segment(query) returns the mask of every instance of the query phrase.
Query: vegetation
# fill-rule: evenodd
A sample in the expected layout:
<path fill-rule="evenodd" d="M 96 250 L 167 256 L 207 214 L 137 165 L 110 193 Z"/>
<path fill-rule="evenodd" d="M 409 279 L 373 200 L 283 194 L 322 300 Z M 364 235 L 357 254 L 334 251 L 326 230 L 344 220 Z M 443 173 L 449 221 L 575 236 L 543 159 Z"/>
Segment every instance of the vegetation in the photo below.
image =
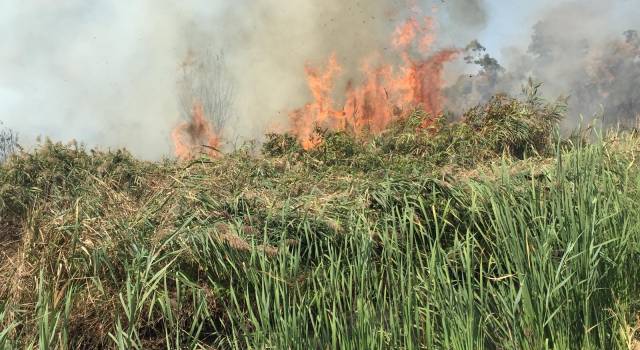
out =
<path fill-rule="evenodd" d="M 18 137 L 16 133 L 12 130 L 7 128 L 2 128 L 2 122 L 0 122 L 0 164 L 4 162 L 13 154 L 17 151 L 18 147 Z"/>
<path fill-rule="evenodd" d="M 376 137 L 317 129 L 323 143 L 306 152 L 291 135 L 269 135 L 261 154 L 249 146 L 219 159 L 200 158 L 187 163 L 138 161 L 124 151 L 105 153 L 52 143 L 12 158 L 0 168 L 0 236 L 2 240 L 0 302 L 0 345 L 6 348 L 73 349 L 99 348 L 126 349 L 625 349 L 637 347 L 640 281 L 640 215 L 635 207 L 640 200 L 640 138 L 633 132 L 560 138 L 554 129 L 562 114 L 562 105 L 543 103 L 532 94 L 522 101 L 502 96 L 468 112 L 459 122 L 418 129 L 426 116 L 418 110 Z"/>

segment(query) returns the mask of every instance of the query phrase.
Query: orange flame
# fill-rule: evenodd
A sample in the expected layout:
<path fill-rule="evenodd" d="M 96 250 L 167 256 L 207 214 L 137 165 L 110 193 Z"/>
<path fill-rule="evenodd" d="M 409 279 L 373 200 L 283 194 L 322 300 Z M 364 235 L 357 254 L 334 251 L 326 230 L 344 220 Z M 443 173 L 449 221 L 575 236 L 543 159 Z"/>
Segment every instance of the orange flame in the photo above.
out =
<path fill-rule="evenodd" d="M 411 45 L 415 40 L 417 33 L 420 29 L 418 21 L 414 18 L 409 18 L 404 24 L 397 27 L 392 42 L 395 48 L 405 48 Z"/>
<path fill-rule="evenodd" d="M 366 60 L 361 67 L 364 79 L 358 86 L 352 80 L 347 85 L 345 103 L 340 107 L 336 107 L 332 97 L 335 79 L 342 71 L 335 54 L 331 55 L 325 68 L 319 70 L 310 66 L 306 67 L 307 82 L 313 98 L 312 102 L 290 113 L 292 131 L 297 135 L 305 149 L 312 148 L 321 141 L 314 138 L 314 129 L 316 125 L 335 130 L 345 130 L 349 128 L 357 134 L 364 131 L 375 132 L 383 131 L 394 119 L 401 116 L 402 111 L 420 106 L 435 119 L 442 111 L 444 102 L 442 94 L 443 79 L 442 72 L 445 64 L 454 58 L 460 52 L 454 49 L 442 50 L 427 56 L 435 40 L 433 33 L 434 23 L 432 17 L 424 17 L 421 22 L 415 15 L 397 27 L 391 41 L 394 48 L 399 51 L 402 64 L 399 68 L 391 64 L 372 66 Z M 424 58 L 415 60 L 410 54 L 417 50 Z M 425 122 L 425 128 L 434 120 Z"/>
<path fill-rule="evenodd" d="M 218 150 L 221 142 L 221 139 L 205 116 L 204 108 L 201 103 L 195 103 L 192 108 L 190 121 L 180 123 L 172 132 L 171 137 L 174 144 L 175 154 L 178 158 L 184 160 L 192 158 L 199 153 L 203 153 L 213 157 L 221 155 Z"/>

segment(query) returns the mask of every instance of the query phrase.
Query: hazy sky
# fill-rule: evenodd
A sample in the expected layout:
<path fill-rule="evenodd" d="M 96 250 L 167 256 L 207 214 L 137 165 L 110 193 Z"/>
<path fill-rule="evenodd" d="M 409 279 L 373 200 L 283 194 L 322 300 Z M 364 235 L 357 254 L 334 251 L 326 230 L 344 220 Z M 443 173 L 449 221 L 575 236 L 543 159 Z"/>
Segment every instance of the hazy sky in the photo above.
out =
<path fill-rule="evenodd" d="M 489 23 L 486 29 L 479 35 L 479 39 L 482 43 L 494 56 L 500 58 L 500 50 L 506 46 L 511 45 L 521 45 L 524 49 L 528 45 L 532 27 L 538 20 L 539 14 L 560 4 L 569 1 L 563 0 L 486 0 L 490 14 Z M 635 18 L 640 27 L 640 0 L 597 0 L 610 4 L 613 8 L 613 12 L 614 16 L 631 18 Z M 612 19 L 610 23 L 615 24 L 615 19 Z M 623 21 L 626 23 L 630 21 Z"/>
<path fill-rule="evenodd" d="M 500 50 L 507 43 L 514 45 L 518 43 L 526 45 L 533 26 L 537 19 L 536 14 L 546 7 L 561 2 L 557 0 L 516 0 L 512 1 L 496 0 L 488 0 L 487 3 L 489 7 L 490 18 L 487 28 L 479 35 L 479 39 L 486 48 L 496 56 L 500 55 Z"/>
<path fill-rule="evenodd" d="M 26 145 L 31 144 L 36 136 L 41 135 L 64 141 L 73 139 L 103 147 L 127 147 L 140 156 L 151 158 L 170 153 L 169 132 L 179 117 L 176 95 L 176 79 L 188 45 L 183 39 L 189 23 L 209 21 L 211 25 L 202 25 L 201 30 L 226 30 L 213 24 L 233 10 L 232 0 L 207 1 L 203 0 L 162 1 L 156 0 L 121 1 L 117 0 L 5 0 L 0 3 L 0 121 L 19 132 Z M 498 58 L 502 47 L 518 44 L 525 45 L 538 11 L 561 0 L 488 0 L 489 25 L 476 36 Z M 444 32 L 440 38 L 443 44 L 461 44 Z M 281 0 L 283 7 L 295 0 Z M 447 6 L 447 1 L 437 0 L 441 7 Z M 251 1 L 243 0 L 238 2 L 250 6 Z M 640 0 L 628 0 L 637 4 Z"/>

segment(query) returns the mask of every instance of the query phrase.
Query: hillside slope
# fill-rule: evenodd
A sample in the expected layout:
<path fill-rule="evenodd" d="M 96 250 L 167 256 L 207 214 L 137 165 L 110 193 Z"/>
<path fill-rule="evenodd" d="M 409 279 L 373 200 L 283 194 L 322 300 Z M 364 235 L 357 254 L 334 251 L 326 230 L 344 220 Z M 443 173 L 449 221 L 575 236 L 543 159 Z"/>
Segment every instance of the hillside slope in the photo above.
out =
<path fill-rule="evenodd" d="M 31 153 L 18 155 L 0 167 L 0 277 L 0 346 L 10 348 L 224 349 L 228 348 L 459 349 L 623 349 L 635 346 L 640 284 L 640 199 L 639 138 L 632 132 L 590 137 L 583 131 L 563 140 L 553 132 L 562 115 L 562 107 L 532 98 L 522 101 L 501 96 L 468 112 L 460 122 L 419 129 L 425 114 L 417 111 L 377 136 L 317 129 L 321 144 L 306 152 L 291 135 L 269 135 L 260 152 L 250 146 L 218 158 L 203 157 L 189 162 L 141 162 L 124 151 L 106 152 L 88 151 L 79 146 L 47 143 Z"/>

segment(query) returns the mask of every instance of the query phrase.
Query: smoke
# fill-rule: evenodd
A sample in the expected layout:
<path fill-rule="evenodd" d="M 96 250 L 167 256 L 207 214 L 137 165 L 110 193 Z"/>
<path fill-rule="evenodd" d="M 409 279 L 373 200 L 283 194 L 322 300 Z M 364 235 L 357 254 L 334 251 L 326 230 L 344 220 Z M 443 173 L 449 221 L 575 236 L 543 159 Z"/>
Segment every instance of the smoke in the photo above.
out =
<path fill-rule="evenodd" d="M 257 138 L 268 128 L 281 126 L 288 124 L 288 114 L 292 108 L 303 105 L 311 100 L 304 74 L 305 65 L 322 66 L 331 54 L 335 53 L 337 59 L 344 68 L 339 85 L 344 86 L 347 80 L 358 74 L 360 64 L 362 59 L 378 51 L 385 52 L 390 49 L 390 36 L 399 18 L 403 18 L 409 10 L 406 1 L 310 0 L 283 3 L 279 0 L 242 0 L 226 16 L 223 36 L 225 52 L 230 69 L 235 75 L 237 96 L 236 111 L 241 118 L 237 118 L 230 129 L 241 138 Z M 339 87 L 336 91 L 345 91 Z"/>
<path fill-rule="evenodd" d="M 335 58 L 342 68 L 334 90 L 338 93 L 333 97 L 339 105 L 346 96 L 346 88 L 352 81 L 363 81 L 362 63 L 365 59 L 372 65 L 381 62 L 400 64 L 400 56 L 394 51 L 391 40 L 396 27 L 408 18 L 428 16 L 437 18 L 435 31 L 447 31 L 447 38 L 457 37 L 459 42 L 467 40 L 486 27 L 489 18 L 484 0 L 420 0 L 307 0 L 284 3 L 280 0 L 240 0 L 225 17 L 223 41 L 231 71 L 236 74 L 236 91 L 240 97 L 236 106 L 238 115 L 251 117 L 235 119 L 236 124 L 229 128 L 231 132 L 242 139 L 260 138 L 267 129 L 288 124 L 292 106 L 299 107 L 312 100 L 304 75 L 305 66 L 323 67 L 330 56 Z M 434 47 L 453 47 L 455 42 L 435 40 Z M 440 28 L 437 23 L 447 23 L 446 28 Z"/>
<path fill-rule="evenodd" d="M 446 2 L 446 7 L 451 23 L 455 24 L 454 28 L 461 28 L 468 31 L 477 31 L 483 29 L 487 24 L 489 20 L 488 10 L 484 0 L 450 0 Z"/>
<path fill-rule="evenodd" d="M 127 147 L 137 155 L 146 158 L 158 158 L 171 152 L 169 137 L 172 127 L 178 122 L 180 115 L 176 82 L 179 76 L 179 64 L 187 52 L 188 44 L 183 35 L 192 22 L 200 22 L 199 18 L 216 11 L 216 4 L 209 1 L 182 1 L 178 4 L 166 1 L 145 0 L 132 2 L 101 0 L 92 1 L 70 0 L 52 2 L 43 0 L 31 0 L 20 2 L 5 1 L 0 4 L 0 120 L 21 135 L 22 142 L 28 146 L 33 144 L 37 135 L 64 141 L 75 140 L 103 148 Z M 192 9 L 199 9 L 197 16 L 192 13 Z"/>
<path fill-rule="evenodd" d="M 19 132 L 27 142 L 40 134 L 58 140 L 76 139 L 92 146 L 111 147 L 126 147 L 141 157 L 152 158 L 171 154 L 170 132 L 191 109 L 185 108 L 185 91 L 203 90 L 200 82 L 192 80 L 185 84 L 184 62 L 191 53 L 196 62 L 205 61 L 211 52 L 224 52 L 226 72 L 223 77 L 233 89 L 233 106 L 224 109 L 233 117 L 225 117 L 224 135 L 228 140 L 256 138 L 271 126 L 286 123 L 286 112 L 309 99 L 304 77 L 304 64 L 321 64 L 334 51 L 347 72 L 357 72 L 358 61 L 366 55 L 386 47 L 395 24 L 412 10 L 408 1 L 310 0 L 287 2 L 280 0 L 255 0 L 223 1 L 188 0 L 179 2 L 143 0 L 130 4 L 111 0 L 66 0 L 53 3 L 42 0 L 29 0 L 0 6 L 0 120 Z"/>
<path fill-rule="evenodd" d="M 501 38 L 502 32 L 513 28 L 491 28 L 494 19 L 511 15 L 497 10 L 504 4 L 496 0 L 236 0 L 193 0 L 171 1 L 142 0 L 130 3 L 107 0 L 64 0 L 53 3 L 43 0 L 0 3 L 0 120 L 19 133 L 27 144 L 40 135 L 64 141 L 73 139 L 103 148 L 126 147 L 138 156 L 155 159 L 172 153 L 171 131 L 191 113 L 190 101 L 201 95 L 203 108 L 228 142 L 259 138 L 267 130 L 288 125 L 288 113 L 313 99 L 305 82 L 304 67 L 308 64 L 320 68 L 334 52 L 343 69 L 335 90 L 339 96 L 349 81 L 360 78 L 362 59 L 393 61 L 391 37 L 397 24 L 418 12 L 438 18 L 436 48 L 463 47 L 478 36 Z M 450 66 L 450 70 L 467 71 L 470 64 L 480 67 L 479 72 L 454 79 L 447 93 L 449 109 L 459 109 L 482 101 L 495 92 L 516 92 L 529 76 L 544 82 L 544 93 L 551 97 L 561 94 L 572 95 L 573 111 L 589 114 L 597 109 L 602 100 L 612 115 L 637 113 L 638 78 L 637 37 L 631 30 L 640 14 L 636 0 L 547 1 L 545 11 L 527 13 L 539 20 L 531 36 L 501 43 L 502 52 L 482 51 L 482 41 L 468 48 L 467 60 Z M 198 67 L 213 67 L 205 78 L 196 69 L 186 70 L 190 59 Z M 203 101 L 219 91 L 229 95 Z"/>
<path fill-rule="evenodd" d="M 547 98 L 568 97 L 570 118 L 566 122 L 568 127 L 573 127 L 581 115 L 588 120 L 597 114 L 603 114 L 605 124 L 611 125 L 616 123 L 631 124 L 640 114 L 640 89 L 638 85 L 640 78 L 640 47 L 637 32 L 632 30 L 640 14 L 634 1 L 617 1 L 605 2 L 593 0 L 567 2 L 547 8 L 539 17 L 526 44 L 526 51 L 514 47 L 506 48 L 501 52 L 504 61 L 501 65 L 477 41 L 467 47 L 467 62 L 475 64 L 481 69 L 477 74 L 460 76 L 447 93 L 450 109 L 459 112 L 473 104 L 483 102 L 496 93 L 516 94 L 529 77 L 544 84 L 542 91 Z"/>

